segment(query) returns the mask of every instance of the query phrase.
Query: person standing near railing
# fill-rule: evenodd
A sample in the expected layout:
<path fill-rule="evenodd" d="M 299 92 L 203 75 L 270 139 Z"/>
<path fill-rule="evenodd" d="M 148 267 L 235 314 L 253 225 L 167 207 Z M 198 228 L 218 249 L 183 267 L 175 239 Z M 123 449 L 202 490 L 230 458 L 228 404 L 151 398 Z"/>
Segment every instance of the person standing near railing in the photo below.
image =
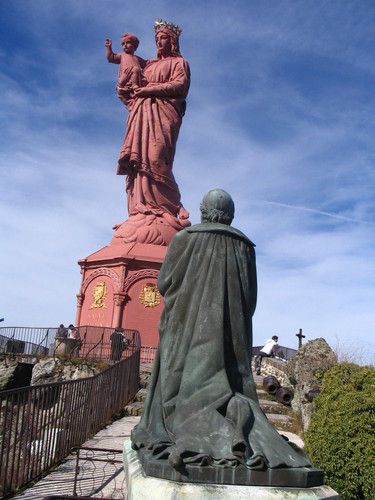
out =
<path fill-rule="evenodd" d="M 68 338 L 75 339 L 77 338 L 77 334 L 79 339 L 79 333 L 76 327 L 75 328 L 73 324 L 70 324 L 68 328 Z"/>
<path fill-rule="evenodd" d="M 124 341 L 123 330 L 122 328 L 118 328 L 113 331 L 113 332 L 110 337 L 111 347 L 111 360 L 115 361 L 119 361 L 120 360 L 122 355 L 122 351 L 124 350 Z"/>
<path fill-rule="evenodd" d="M 56 334 L 56 338 L 67 338 L 68 334 L 68 329 L 63 325 L 65 324 L 60 324 L 57 330 Z"/>
<path fill-rule="evenodd" d="M 71 352 L 72 356 L 76 356 L 77 357 L 79 356 L 79 352 L 82 345 L 82 342 L 80 337 L 80 333 L 78 328 L 71 324 L 70 323 L 68 330 L 68 339 L 72 339 L 76 340 L 74 349 Z"/>
<path fill-rule="evenodd" d="M 278 346 L 278 336 L 275 335 L 271 337 L 273 338 L 267 340 L 265 344 L 261 349 L 255 359 L 255 366 L 256 374 L 259 375 L 261 374 L 261 366 L 262 358 L 265 357 L 275 357 Z"/>

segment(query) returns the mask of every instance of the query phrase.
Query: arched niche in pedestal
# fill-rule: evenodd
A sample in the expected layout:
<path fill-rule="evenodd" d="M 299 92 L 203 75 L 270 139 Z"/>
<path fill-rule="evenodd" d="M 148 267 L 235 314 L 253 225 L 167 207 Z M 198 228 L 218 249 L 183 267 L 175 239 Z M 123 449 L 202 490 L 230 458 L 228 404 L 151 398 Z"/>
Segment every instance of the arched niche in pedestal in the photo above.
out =
<path fill-rule="evenodd" d="M 83 283 L 81 288 L 81 292 L 83 296 L 82 309 L 80 317 L 80 325 L 87 325 L 107 327 L 111 327 L 112 325 L 114 310 L 114 294 L 119 290 L 120 284 L 120 278 L 114 271 L 103 268 L 99 268 L 89 274 Z"/>
<path fill-rule="evenodd" d="M 162 297 L 157 288 L 157 277 L 159 271 L 151 269 L 144 269 L 130 274 L 125 282 L 124 292 L 126 293 L 126 303 L 123 316 L 122 327 L 129 329 L 137 329 L 140 333 L 142 346 L 158 346 L 158 323 L 164 306 Z"/>

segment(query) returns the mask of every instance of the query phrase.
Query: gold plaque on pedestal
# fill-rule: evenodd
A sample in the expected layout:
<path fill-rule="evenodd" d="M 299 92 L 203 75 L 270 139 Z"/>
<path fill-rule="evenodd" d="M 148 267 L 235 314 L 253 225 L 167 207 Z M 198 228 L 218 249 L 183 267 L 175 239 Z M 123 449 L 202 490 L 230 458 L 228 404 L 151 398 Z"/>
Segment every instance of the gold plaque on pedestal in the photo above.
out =
<path fill-rule="evenodd" d="M 144 306 L 145 307 L 153 307 L 157 306 L 160 302 L 160 293 L 155 285 L 151 283 L 146 283 L 143 287 L 139 297 L 140 301 Z"/>
<path fill-rule="evenodd" d="M 96 284 L 94 289 L 93 292 L 93 303 L 91 304 L 90 309 L 97 308 L 101 308 L 106 307 L 105 302 L 107 294 L 107 287 L 105 281 L 101 281 Z"/>

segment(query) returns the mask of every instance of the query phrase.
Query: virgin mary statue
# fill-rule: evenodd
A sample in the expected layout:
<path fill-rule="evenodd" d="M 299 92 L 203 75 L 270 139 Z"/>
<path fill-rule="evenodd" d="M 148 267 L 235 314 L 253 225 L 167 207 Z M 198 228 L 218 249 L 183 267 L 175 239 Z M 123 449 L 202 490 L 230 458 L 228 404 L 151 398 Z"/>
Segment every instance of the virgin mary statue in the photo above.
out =
<path fill-rule="evenodd" d="M 123 241 L 133 241 L 167 245 L 174 234 L 190 224 L 188 214 L 181 204 L 180 193 L 172 171 L 177 139 L 186 107 L 186 99 L 190 83 L 190 72 L 188 62 L 180 55 L 179 44 L 180 27 L 160 20 L 155 23 L 155 38 L 157 50 L 157 58 L 147 61 L 142 77 L 142 85 L 125 88 L 117 88 L 120 98 L 126 95 L 129 113 L 125 136 L 118 160 L 117 174 L 126 176 L 126 189 L 128 201 L 128 220 L 116 228 L 114 239 L 119 238 Z"/>

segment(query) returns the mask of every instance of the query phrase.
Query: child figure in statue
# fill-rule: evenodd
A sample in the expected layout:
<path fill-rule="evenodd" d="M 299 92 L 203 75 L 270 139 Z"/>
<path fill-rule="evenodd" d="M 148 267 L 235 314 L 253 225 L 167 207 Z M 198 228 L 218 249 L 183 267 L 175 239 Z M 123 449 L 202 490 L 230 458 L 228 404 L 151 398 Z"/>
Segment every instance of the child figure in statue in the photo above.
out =
<path fill-rule="evenodd" d="M 146 64 L 146 60 L 134 55 L 135 52 L 139 44 L 139 39 L 134 35 L 130 33 L 124 33 L 121 38 L 121 44 L 123 48 L 123 53 L 114 53 L 112 50 L 112 42 L 109 38 L 105 40 L 106 55 L 108 62 L 120 65 L 118 76 L 117 89 L 120 100 L 128 107 L 130 106 L 133 88 L 141 86 L 142 80 L 142 70 Z"/>

